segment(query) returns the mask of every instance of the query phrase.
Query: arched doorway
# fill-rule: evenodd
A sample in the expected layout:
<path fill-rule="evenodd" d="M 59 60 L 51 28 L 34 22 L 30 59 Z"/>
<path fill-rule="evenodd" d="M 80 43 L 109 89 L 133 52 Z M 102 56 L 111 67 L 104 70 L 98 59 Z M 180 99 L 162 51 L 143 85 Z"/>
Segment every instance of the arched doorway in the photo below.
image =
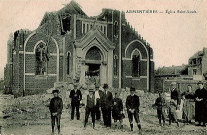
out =
<path fill-rule="evenodd" d="M 103 66 L 102 65 L 103 59 L 103 55 L 100 49 L 95 46 L 91 47 L 87 52 L 85 58 L 85 73 L 86 83 L 92 83 L 98 85 L 102 84 L 101 83 L 102 74 L 102 70 Z"/>

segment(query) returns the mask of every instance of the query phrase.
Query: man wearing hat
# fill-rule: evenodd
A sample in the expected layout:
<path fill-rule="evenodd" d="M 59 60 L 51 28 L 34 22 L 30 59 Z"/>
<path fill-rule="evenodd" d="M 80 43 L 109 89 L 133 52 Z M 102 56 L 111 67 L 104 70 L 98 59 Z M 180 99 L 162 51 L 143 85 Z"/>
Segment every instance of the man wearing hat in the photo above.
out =
<path fill-rule="evenodd" d="M 60 120 L 62 112 L 63 107 L 63 103 L 62 100 L 58 95 L 59 91 L 57 90 L 53 90 L 53 92 L 52 92 L 54 96 L 51 100 L 50 103 L 49 107 L 51 115 L 52 132 L 52 134 L 54 134 L 54 130 L 55 122 L 55 120 L 57 125 L 58 131 L 58 135 L 60 132 Z"/>
<path fill-rule="evenodd" d="M 179 107 L 181 102 L 181 96 L 179 90 L 176 89 L 176 82 L 172 82 L 170 86 L 170 90 L 171 98 L 169 110 L 169 125 L 171 125 L 173 119 L 177 124 L 178 127 L 179 125 L 179 121 L 178 123 L 177 117 L 176 110 L 180 108 Z"/>
<path fill-rule="evenodd" d="M 71 100 L 71 104 L 72 108 L 71 115 L 71 120 L 75 119 L 74 118 L 74 112 L 76 108 L 76 112 L 77 120 L 81 119 L 80 118 L 80 111 L 79 113 L 80 102 L 82 99 L 82 94 L 80 90 L 78 88 L 77 90 L 78 84 L 79 83 L 74 83 L 74 88 L 75 89 L 71 90 L 69 98 L 70 96 Z"/>
<path fill-rule="evenodd" d="M 100 120 L 101 113 L 100 110 L 101 104 L 101 100 L 100 100 L 103 95 L 103 93 L 100 89 L 99 91 L 99 87 L 97 84 L 95 87 L 96 91 L 95 89 L 95 106 L 96 104 L 95 110 L 96 114 L 95 112 L 96 116 L 96 120 Z"/>
<path fill-rule="evenodd" d="M 113 104 L 113 97 L 111 92 L 109 91 L 108 90 L 108 84 L 104 84 L 103 89 L 104 89 L 103 94 L 103 96 L 101 98 L 101 106 L 103 119 L 105 127 L 110 127 L 111 129 L 111 113 L 112 109 L 111 111 Z"/>
<path fill-rule="evenodd" d="M 95 109 L 96 105 L 95 107 L 95 101 L 94 88 L 93 87 L 89 87 L 89 94 L 87 95 L 86 104 L 85 117 L 84 128 L 85 128 L 88 121 L 88 119 L 91 112 L 92 121 L 93 125 L 93 128 L 95 128 Z"/>
<path fill-rule="evenodd" d="M 203 122 L 203 126 L 206 126 L 207 118 L 206 111 L 207 113 L 207 91 L 204 87 L 203 84 L 204 83 L 200 81 L 196 84 L 198 85 L 198 89 L 195 92 L 195 96 L 194 94 L 195 100 L 195 121 L 198 122 L 198 126 L 201 126 L 201 122 Z"/>
<path fill-rule="evenodd" d="M 129 121 L 130 123 L 131 131 L 133 131 L 133 116 L 137 124 L 139 130 L 141 130 L 141 126 L 139 118 L 139 107 L 140 105 L 139 96 L 135 95 L 135 88 L 132 88 L 131 86 L 130 90 L 130 94 L 127 98 L 126 101 L 126 105 L 128 116 Z"/>

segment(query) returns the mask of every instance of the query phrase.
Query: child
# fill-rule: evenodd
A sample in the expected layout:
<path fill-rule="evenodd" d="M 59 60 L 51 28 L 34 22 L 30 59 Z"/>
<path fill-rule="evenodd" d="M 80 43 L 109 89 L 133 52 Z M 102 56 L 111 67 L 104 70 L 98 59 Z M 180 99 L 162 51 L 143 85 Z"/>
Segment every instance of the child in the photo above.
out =
<path fill-rule="evenodd" d="M 123 129 L 123 118 L 125 118 L 124 114 L 123 113 L 123 103 L 121 99 L 119 97 L 118 99 L 118 94 L 119 93 L 115 92 L 115 97 L 113 101 L 112 118 L 113 117 L 115 125 L 115 130 L 117 127 L 117 120 L 119 120 L 121 125 L 120 129 Z"/>
<path fill-rule="evenodd" d="M 163 119 L 163 126 L 165 126 L 166 113 L 165 110 L 167 106 L 165 99 L 161 93 L 159 93 L 159 96 L 156 100 L 154 106 L 153 104 L 153 108 L 155 105 L 157 108 L 157 114 L 159 121 L 159 125 L 162 126 L 162 122 L 161 122 Z"/>

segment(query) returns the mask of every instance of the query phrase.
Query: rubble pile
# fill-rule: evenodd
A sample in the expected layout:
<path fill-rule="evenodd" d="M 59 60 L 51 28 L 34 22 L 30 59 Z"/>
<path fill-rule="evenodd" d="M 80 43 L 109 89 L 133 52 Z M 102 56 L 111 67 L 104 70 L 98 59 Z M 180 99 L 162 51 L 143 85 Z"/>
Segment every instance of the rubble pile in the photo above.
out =
<path fill-rule="evenodd" d="M 145 114 L 149 114 L 153 112 L 152 109 L 152 104 L 154 104 L 156 99 L 158 96 L 158 94 L 155 94 L 147 92 L 146 93 L 142 90 L 136 90 L 135 93 L 137 95 L 140 97 L 140 113 Z M 130 89 L 128 88 L 124 89 L 115 89 L 111 90 L 113 94 L 114 93 L 115 93 L 116 90 L 118 94 L 119 92 L 119 98 L 121 98 L 122 99 L 125 110 L 126 113 L 126 110 L 125 105 L 127 96 L 130 95 Z"/>
<path fill-rule="evenodd" d="M 45 94 L 41 95 L 36 95 L 21 97 L 12 99 L 5 100 L 2 113 L 3 111 L 4 117 L 2 118 L 6 118 L 13 117 L 20 119 L 40 119 L 49 118 L 49 110 L 47 106 L 49 104 L 50 98 L 53 96 L 50 94 Z"/>
<path fill-rule="evenodd" d="M 49 118 L 50 116 L 49 110 L 48 106 L 51 98 L 53 97 L 51 89 L 50 92 L 40 95 L 35 95 L 22 97 L 11 99 L 6 100 L 4 104 L 3 109 L 4 118 L 14 117 L 20 119 L 42 119 Z M 156 94 L 148 93 L 144 93 L 144 91 L 140 90 L 136 90 L 136 94 L 141 97 L 140 98 L 140 113 L 144 114 L 148 114 L 152 112 L 152 103 L 153 105 L 157 96 Z M 68 87 L 60 86 L 57 89 L 60 91 L 59 95 L 63 100 L 63 101 L 64 106 L 63 111 L 66 109 L 72 110 L 70 108 L 70 100 L 69 95 L 72 88 Z M 127 89 L 118 89 L 114 88 L 109 90 L 113 93 L 113 96 L 116 91 L 118 93 L 123 102 L 125 110 L 125 114 L 126 113 L 126 109 L 125 105 L 126 101 L 126 97 L 130 94 L 130 90 L 126 88 Z M 85 112 L 84 106 L 86 101 L 86 97 L 88 93 L 89 92 L 85 89 L 81 89 L 82 94 L 81 109 L 80 108 L 81 114 Z"/>

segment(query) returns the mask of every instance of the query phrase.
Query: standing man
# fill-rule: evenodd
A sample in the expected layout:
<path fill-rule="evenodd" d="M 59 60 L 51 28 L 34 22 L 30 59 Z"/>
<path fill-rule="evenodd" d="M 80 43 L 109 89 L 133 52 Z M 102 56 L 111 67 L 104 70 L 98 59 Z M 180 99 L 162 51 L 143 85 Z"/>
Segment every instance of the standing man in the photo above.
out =
<path fill-rule="evenodd" d="M 88 121 L 88 119 L 91 112 L 92 121 L 93 125 L 93 128 L 95 128 L 95 110 L 96 108 L 95 103 L 95 99 L 94 90 L 91 86 L 89 89 L 89 94 L 87 95 L 86 104 L 85 120 L 84 124 L 84 128 L 85 128 Z"/>
<path fill-rule="evenodd" d="M 132 88 L 131 86 L 130 90 L 130 94 L 127 98 L 126 101 L 126 105 L 128 116 L 131 129 L 132 132 L 133 130 L 133 116 L 137 124 L 139 130 L 141 130 L 141 126 L 139 118 L 139 107 L 140 105 L 139 96 L 135 95 L 135 88 Z"/>
<path fill-rule="evenodd" d="M 177 119 L 176 110 L 178 110 L 180 107 L 181 100 L 181 96 L 179 90 L 176 89 L 176 82 L 172 82 L 171 85 L 170 89 L 171 97 L 170 105 L 169 110 L 169 124 L 170 126 L 173 119 L 177 124 L 178 127 L 179 125 L 179 123 Z"/>
<path fill-rule="evenodd" d="M 207 125 L 205 125 L 207 121 L 207 114 L 206 116 L 207 108 L 207 90 L 204 88 L 203 83 L 204 82 L 199 81 L 197 84 L 199 88 L 195 91 L 195 96 L 194 94 L 195 100 L 195 121 L 198 122 L 198 126 L 201 126 L 201 122 L 203 122 L 203 126 L 205 127 Z"/>
<path fill-rule="evenodd" d="M 54 130 L 55 122 L 56 121 L 57 126 L 58 130 L 58 134 L 60 134 L 60 120 L 62 112 L 63 107 L 63 103 L 62 100 L 58 95 L 59 91 L 57 90 L 53 90 L 53 92 L 52 92 L 54 96 L 55 97 L 51 99 L 49 107 L 51 115 L 52 132 L 52 134 L 54 134 Z"/>
<path fill-rule="evenodd" d="M 78 84 L 76 83 L 74 83 L 74 88 L 75 89 L 71 90 L 69 98 L 70 96 L 71 100 L 71 104 L 72 108 L 71 115 L 71 120 L 75 119 L 74 118 L 74 112 L 76 108 L 76 112 L 77 120 L 81 119 L 80 118 L 80 114 L 79 110 L 80 102 L 82 99 L 82 95 L 80 90 L 78 89 L 77 88 Z"/>
<path fill-rule="evenodd" d="M 106 127 L 110 127 L 111 129 L 111 112 L 113 104 L 113 97 L 111 92 L 109 91 L 108 90 L 108 84 L 104 84 L 103 89 L 104 89 L 103 96 L 100 98 L 102 98 L 101 101 L 102 117 L 103 115 L 104 124 Z"/>
<path fill-rule="evenodd" d="M 96 91 L 95 89 L 95 105 L 96 107 L 95 108 L 96 120 L 100 120 L 101 112 L 100 113 L 101 102 L 101 98 L 103 95 L 103 93 L 100 89 L 99 91 L 99 87 L 97 84 L 95 87 Z"/>

